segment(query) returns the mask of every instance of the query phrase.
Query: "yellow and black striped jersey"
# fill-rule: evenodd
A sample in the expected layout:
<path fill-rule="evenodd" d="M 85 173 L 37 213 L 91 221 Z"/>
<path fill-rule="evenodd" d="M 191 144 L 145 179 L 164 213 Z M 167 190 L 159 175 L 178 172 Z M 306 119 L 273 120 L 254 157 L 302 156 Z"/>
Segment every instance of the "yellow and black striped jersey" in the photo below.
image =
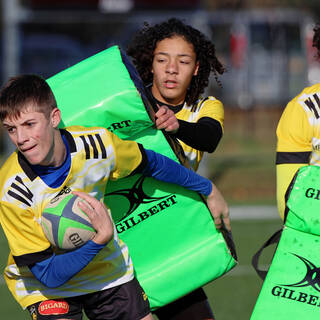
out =
<path fill-rule="evenodd" d="M 43 232 L 40 224 L 42 212 L 51 199 L 64 192 L 70 192 L 74 190 L 81 190 L 99 199 L 103 198 L 108 179 L 118 179 L 129 175 L 138 167 L 142 159 L 142 155 L 136 142 L 122 140 L 104 128 L 86 128 L 78 126 L 74 126 L 61 131 L 67 139 L 71 156 L 71 166 L 68 176 L 59 188 L 49 188 L 41 178 L 34 173 L 22 155 L 18 152 L 14 152 L 1 168 L 0 173 L 1 192 L 0 199 L 0 221 L 9 243 L 10 253 L 7 266 L 4 272 L 4 277 L 11 292 L 23 308 L 38 301 L 54 298 L 76 296 L 116 286 L 133 279 L 133 268 L 127 247 L 118 237 L 116 230 L 112 241 L 98 253 L 96 257 L 80 272 L 63 285 L 57 288 L 48 288 L 41 284 L 32 274 L 27 266 L 38 261 L 49 250 L 50 245 Z"/>
<path fill-rule="evenodd" d="M 279 121 L 277 129 L 277 157 L 276 161 L 277 169 L 277 197 L 279 214 L 283 218 L 285 206 L 285 193 L 294 175 L 299 168 L 304 165 L 320 165 L 320 83 L 306 88 L 297 96 L 288 103 Z"/>
<path fill-rule="evenodd" d="M 206 98 L 202 98 L 198 99 L 196 103 L 192 105 L 188 105 L 185 103 L 181 110 L 178 112 L 176 114 L 177 119 L 183 120 L 192 123 L 196 123 L 200 119 L 206 117 L 211 118 L 219 122 L 223 130 L 224 115 L 224 111 L 223 104 L 214 97 L 210 96 Z M 189 161 L 192 168 L 196 171 L 203 156 L 203 152 L 189 146 L 182 141 L 180 139 L 179 141 Z"/>

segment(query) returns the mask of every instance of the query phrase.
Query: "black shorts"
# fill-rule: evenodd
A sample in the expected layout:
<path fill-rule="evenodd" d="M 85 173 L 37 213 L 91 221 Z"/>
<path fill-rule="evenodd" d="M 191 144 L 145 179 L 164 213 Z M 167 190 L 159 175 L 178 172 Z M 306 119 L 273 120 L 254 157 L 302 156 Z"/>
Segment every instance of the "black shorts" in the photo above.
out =
<path fill-rule="evenodd" d="M 109 289 L 75 297 L 42 301 L 29 306 L 27 308 L 33 320 L 65 319 L 80 320 L 82 319 L 82 312 L 83 310 L 89 319 L 104 320 L 137 320 L 142 318 L 150 313 L 150 308 L 148 299 L 136 278 L 119 286 Z"/>
<path fill-rule="evenodd" d="M 158 318 L 160 320 L 179 320 L 184 319 L 193 320 L 210 319 L 214 319 L 213 314 L 208 302 L 206 294 L 202 288 L 198 288 L 192 292 L 173 302 L 158 309 L 153 312 Z"/>

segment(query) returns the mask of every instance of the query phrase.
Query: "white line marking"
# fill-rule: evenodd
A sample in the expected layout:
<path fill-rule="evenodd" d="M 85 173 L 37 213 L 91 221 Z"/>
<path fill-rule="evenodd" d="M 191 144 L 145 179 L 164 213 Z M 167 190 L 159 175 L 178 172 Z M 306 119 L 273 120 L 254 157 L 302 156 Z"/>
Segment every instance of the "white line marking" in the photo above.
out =
<path fill-rule="evenodd" d="M 276 219 L 280 220 L 276 206 L 232 206 L 229 208 L 230 214 L 231 221 L 232 220 L 255 219 Z"/>

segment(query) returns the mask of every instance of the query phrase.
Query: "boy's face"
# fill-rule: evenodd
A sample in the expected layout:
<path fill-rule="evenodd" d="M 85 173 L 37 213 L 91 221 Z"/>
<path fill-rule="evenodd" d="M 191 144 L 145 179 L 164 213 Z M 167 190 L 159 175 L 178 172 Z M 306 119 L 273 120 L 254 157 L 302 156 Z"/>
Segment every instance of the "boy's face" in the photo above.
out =
<path fill-rule="evenodd" d="M 55 157 L 54 151 L 55 149 L 55 132 L 61 118 L 60 111 L 56 108 L 52 110 L 48 119 L 44 113 L 36 111 L 33 106 L 26 107 L 21 113 L 19 117 L 5 118 L 3 125 L 6 129 L 11 140 L 17 148 L 24 156 L 31 165 L 54 165 Z"/>
<path fill-rule="evenodd" d="M 153 79 L 152 93 L 156 99 L 167 104 L 176 105 L 183 103 L 185 99 L 187 91 L 193 76 L 198 74 L 199 64 L 196 60 L 196 55 L 194 51 L 193 45 L 180 36 L 176 36 L 171 38 L 167 38 L 159 41 L 155 49 L 152 67 Z"/>

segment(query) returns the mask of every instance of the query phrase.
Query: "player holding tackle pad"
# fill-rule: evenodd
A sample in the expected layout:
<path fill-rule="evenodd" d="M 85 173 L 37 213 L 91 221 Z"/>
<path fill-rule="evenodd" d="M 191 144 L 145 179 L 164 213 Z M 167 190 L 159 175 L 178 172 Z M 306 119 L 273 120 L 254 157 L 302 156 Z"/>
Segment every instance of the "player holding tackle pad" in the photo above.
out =
<path fill-rule="evenodd" d="M 1 192 L 0 221 L 9 243 L 10 253 L 8 264 L 5 270 L 5 279 L 12 294 L 22 307 L 28 309 L 32 317 L 39 319 L 81 319 L 83 310 L 90 319 L 151 319 L 148 301 L 133 274 L 133 266 L 126 245 L 119 239 L 111 221 L 108 217 L 105 208 L 97 199 L 102 199 L 108 179 L 119 179 L 138 172 L 162 181 L 178 184 L 207 196 L 207 204 L 218 227 L 222 219 L 229 230 L 230 226 L 227 205 L 219 191 L 211 182 L 165 157 L 144 148 L 136 142 L 122 140 L 103 127 L 87 128 L 77 126 L 59 130 L 61 115 L 52 92 L 45 80 L 36 75 L 24 75 L 10 79 L 0 93 L 0 118 L 17 150 L 10 156 L 1 169 Z M 75 191 L 82 190 L 93 197 L 78 193 L 74 193 L 89 202 L 93 209 L 83 206 L 97 232 L 94 238 L 76 250 L 57 255 L 43 233 L 40 222 L 42 212 L 51 199 L 68 190 Z M 111 298 L 116 300 L 123 295 L 127 298 L 117 301 L 122 305 L 111 303 Z M 93 139 L 97 149 L 88 148 Z"/>

